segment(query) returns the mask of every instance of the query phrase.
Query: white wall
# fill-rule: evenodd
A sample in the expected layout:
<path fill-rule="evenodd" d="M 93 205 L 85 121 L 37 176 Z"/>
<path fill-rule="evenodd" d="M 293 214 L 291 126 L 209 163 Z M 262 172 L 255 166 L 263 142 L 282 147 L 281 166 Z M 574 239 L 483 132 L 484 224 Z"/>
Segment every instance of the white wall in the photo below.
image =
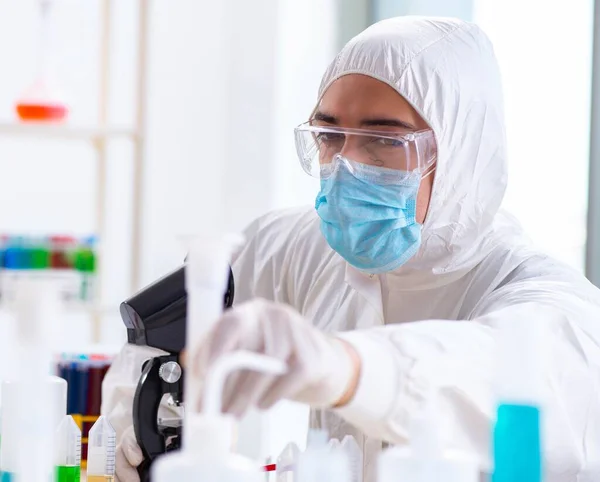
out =
<path fill-rule="evenodd" d="M 545 250 L 580 269 L 584 267 L 588 177 L 588 165 L 593 4 L 592 0 L 583 0 L 574 2 L 535 0 L 477 0 L 474 18 L 486 31 L 494 44 L 503 76 L 509 155 L 509 185 L 504 206 L 517 216 L 532 239 Z"/>
<path fill-rule="evenodd" d="M 473 0 L 374 0 L 372 9 L 374 22 L 387 18 L 404 15 L 443 16 L 455 17 L 470 20 L 472 16 L 473 4 Z"/>
<path fill-rule="evenodd" d="M 238 2 L 235 14 L 227 9 L 228 3 L 186 1 L 157 3 L 154 15 L 153 55 L 150 70 L 148 149 L 149 174 L 147 180 L 144 263 L 143 279 L 149 281 L 181 261 L 183 253 L 176 240 L 176 234 L 192 231 L 202 232 L 211 218 L 224 218 L 224 229 L 239 231 L 253 218 L 271 209 L 312 202 L 317 186 L 301 170 L 295 156 L 293 141 L 293 127 L 306 120 L 313 105 L 320 76 L 333 54 L 335 38 L 335 21 L 332 2 L 302 2 L 265 0 L 256 2 Z M 313 33 L 306 35 L 308 25 Z M 219 16 L 228 20 L 219 23 Z"/>

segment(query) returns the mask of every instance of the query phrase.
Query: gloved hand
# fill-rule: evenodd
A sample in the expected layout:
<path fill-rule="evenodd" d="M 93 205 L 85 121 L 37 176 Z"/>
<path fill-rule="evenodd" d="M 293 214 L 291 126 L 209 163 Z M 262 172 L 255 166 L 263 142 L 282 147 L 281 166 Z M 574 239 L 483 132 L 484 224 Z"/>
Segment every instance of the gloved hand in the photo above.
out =
<path fill-rule="evenodd" d="M 116 482 L 141 482 L 136 468 L 143 462 L 143 455 L 141 450 L 137 443 L 133 426 L 131 426 L 123 432 L 120 443 L 117 447 L 116 452 L 116 459 L 115 463 L 116 475 Z"/>
<path fill-rule="evenodd" d="M 352 347 L 345 342 L 316 329 L 296 311 L 288 306 L 259 299 L 238 306 L 226 312 L 212 330 L 198 342 L 187 365 L 193 376 L 203 378 L 219 356 L 237 350 L 247 350 L 273 357 L 286 363 L 288 370 L 283 376 L 244 371 L 231 374 L 227 380 L 223 397 L 223 410 L 240 417 L 249 407 L 257 406 L 264 410 L 283 398 L 308 404 L 318 408 L 330 407 L 344 402 L 355 389 L 360 369 L 360 359 Z M 198 410 L 203 400 L 192 400 Z"/>

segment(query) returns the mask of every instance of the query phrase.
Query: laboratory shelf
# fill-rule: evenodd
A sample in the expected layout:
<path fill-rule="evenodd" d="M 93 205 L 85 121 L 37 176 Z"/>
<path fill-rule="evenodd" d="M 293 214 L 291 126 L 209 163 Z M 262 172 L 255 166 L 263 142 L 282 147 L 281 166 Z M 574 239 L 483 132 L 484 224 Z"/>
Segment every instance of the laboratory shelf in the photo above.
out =
<path fill-rule="evenodd" d="M 4 122 L 0 121 L 0 136 L 15 136 L 58 139 L 63 139 L 92 141 L 100 139 L 125 138 L 136 140 L 140 137 L 139 132 L 135 129 L 126 127 L 94 126 L 77 125 L 68 123 L 53 123 L 31 122 L 24 123 L 18 122 Z"/>
<path fill-rule="evenodd" d="M 87 142 L 96 154 L 96 172 L 94 188 L 89 191 L 95 194 L 95 231 L 100 239 L 106 239 L 109 191 L 107 180 L 109 145 L 112 140 L 123 140 L 131 144 L 132 176 L 132 206 L 131 210 L 132 222 L 130 248 L 130 293 L 135 292 L 141 288 L 140 278 L 143 237 L 142 223 L 145 218 L 143 189 L 145 176 L 147 150 L 144 142 L 146 133 L 148 92 L 147 88 L 151 6 L 151 0 L 134 0 L 137 4 L 138 28 L 134 30 L 136 37 L 136 52 L 134 57 L 136 85 L 132 101 L 133 117 L 131 125 L 115 125 L 109 121 L 109 101 L 112 90 L 111 74 L 112 58 L 115 49 L 110 48 L 113 43 L 113 22 L 117 16 L 113 14 L 115 0 L 101 0 L 99 20 L 98 81 L 96 100 L 98 107 L 97 117 L 89 124 L 66 120 L 62 122 L 21 122 L 6 111 L 0 119 L 0 141 L 18 139 L 32 142 L 60 140 L 74 142 Z M 102 280 L 106 277 L 104 263 L 99 263 L 97 271 L 99 290 L 97 295 L 102 307 L 66 307 L 67 312 L 78 312 L 92 315 L 92 342 L 100 343 L 102 318 L 106 315 L 119 315 L 119 304 L 114 304 L 106 307 Z M 0 300 L 0 313 L 6 309 Z"/>
<path fill-rule="evenodd" d="M 100 316 L 107 315 L 119 315 L 119 304 L 103 305 L 98 305 L 82 303 L 74 303 L 68 302 L 63 305 L 61 309 L 62 313 L 69 315 L 96 315 Z M 0 303 L 0 313 L 5 312 L 9 312 L 13 310 L 13 304 L 9 302 Z"/>

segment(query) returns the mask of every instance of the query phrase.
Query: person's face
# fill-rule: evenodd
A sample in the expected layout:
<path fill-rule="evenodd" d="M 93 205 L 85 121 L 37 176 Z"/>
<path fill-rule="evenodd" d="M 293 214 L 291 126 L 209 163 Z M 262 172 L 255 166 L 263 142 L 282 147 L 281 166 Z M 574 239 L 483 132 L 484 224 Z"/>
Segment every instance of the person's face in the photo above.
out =
<path fill-rule="evenodd" d="M 406 133 L 410 131 L 417 131 L 430 128 L 427 124 L 405 99 L 387 84 L 367 76 L 358 74 L 351 74 L 342 77 L 334 82 L 326 91 L 314 114 L 312 123 L 315 125 L 362 129 L 398 133 Z M 433 182 L 433 174 L 423 178 L 418 192 L 416 216 L 417 222 L 423 224 L 427 213 Z M 348 157 L 352 157 L 351 153 L 347 152 Z"/>

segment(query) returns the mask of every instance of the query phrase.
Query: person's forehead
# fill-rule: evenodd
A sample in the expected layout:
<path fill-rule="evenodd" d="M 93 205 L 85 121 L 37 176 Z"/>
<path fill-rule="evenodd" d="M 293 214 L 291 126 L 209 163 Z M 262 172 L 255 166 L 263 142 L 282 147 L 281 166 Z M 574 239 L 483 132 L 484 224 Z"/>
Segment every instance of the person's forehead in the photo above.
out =
<path fill-rule="evenodd" d="M 412 107 L 397 91 L 387 84 L 371 77 L 359 74 L 351 74 L 335 80 L 324 93 L 317 107 L 314 112 L 336 117 L 342 124 L 346 121 L 356 121 L 360 119 L 379 119 L 394 118 L 408 121 L 414 124 L 421 118 Z"/>
<path fill-rule="evenodd" d="M 369 99 L 395 100 L 399 102 L 408 103 L 396 90 L 386 83 L 372 77 L 361 74 L 350 74 L 341 77 L 333 82 L 322 95 L 321 100 L 326 102 L 342 98 L 351 98 L 358 101 Z"/>

